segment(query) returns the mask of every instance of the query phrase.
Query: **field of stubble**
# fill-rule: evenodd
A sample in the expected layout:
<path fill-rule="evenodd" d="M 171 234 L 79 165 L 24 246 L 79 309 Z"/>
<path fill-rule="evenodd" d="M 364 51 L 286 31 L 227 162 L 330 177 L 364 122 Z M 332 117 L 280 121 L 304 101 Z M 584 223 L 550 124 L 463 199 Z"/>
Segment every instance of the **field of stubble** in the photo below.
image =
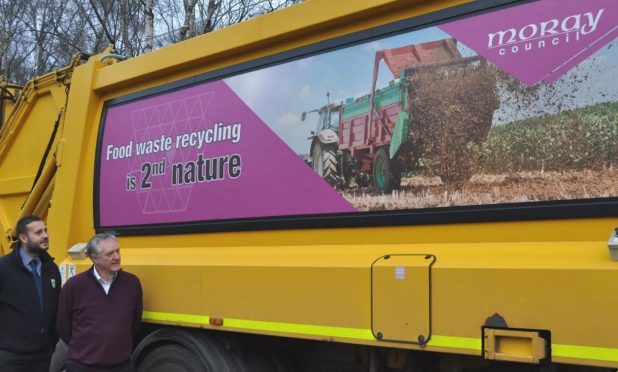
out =
<path fill-rule="evenodd" d="M 381 195 L 367 188 L 350 189 L 343 192 L 344 197 L 361 211 L 426 208 L 527 202 L 614 197 L 618 196 L 618 172 L 613 166 L 603 170 L 594 170 L 552 172 L 536 171 L 507 174 L 476 174 L 466 183 L 458 187 L 443 184 L 438 177 L 417 176 L 402 179 L 402 188 L 387 195 Z"/>

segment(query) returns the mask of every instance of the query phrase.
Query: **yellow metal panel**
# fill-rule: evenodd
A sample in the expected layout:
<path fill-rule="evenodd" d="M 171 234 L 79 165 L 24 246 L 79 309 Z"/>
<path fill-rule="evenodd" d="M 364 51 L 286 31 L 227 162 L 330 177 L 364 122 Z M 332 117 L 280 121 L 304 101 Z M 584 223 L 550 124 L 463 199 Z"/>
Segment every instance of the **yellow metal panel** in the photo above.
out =
<path fill-rule="evenodd" d="M 17 128 L 1 157 L 0 168 L 0 174 L 2 174 L 2 178 L 13 178 L 32 177 L 36 172 L 39 164 L 41 160 L 58 114 L 58 107 L 53 100 L 45 98 L 52 98 L 48 95 L 38 96 L 38 101 L 28 117 L 27 125 L 24 124 Z"/>
<path fill-rule="evenodd" d="M 430 269 L 435 259 L 432 255 L 387 255 L 377 260 L 372 266 L 372 330 L 377 339 L 425 344 L 431 335 L 431 316 L 430 312 L 431 304 L 431 276 Z"/>
<path fill-rule="evenodd" d="M 614 319 L 618 306 L 618 262 L 610 262 L 606 242 L 609 232 L 618 225 L 618 218 L 602 218 L 413 226 L 262 231 L 120 237 L 124 267 L 140 276 L 145 290 L 145 318 L 154 322 L 364 344 L 419 349 L 418 345 L 374 340 L 371 335 L 371 263 L 383 254 L 431 254 L 440 258 L 432 268 L 432 336 L 424 349 L 481 356 L 481 327 L 488 317 L 498 312 L 511 327 L 546 329 L 552 332 L 554 361 L 618 367 L 618 327 Z M 93 187 L 95 150 L 103 101 L 261 57 L 455 5 L 463 1 L 427 1 L 381 0 L 346 1 L 312 0 L 289 9 L 110 66 L 97 62 L 98 56 L 74 70 L 63 135 L 65 143 L 48 219 L 52 254 L 62 262 L 70 245 L 87 240 L 93 233 Z M 57 107 L 64 87 L 59 86 L 57 92 L 37 96 L 41 106 L 29 116 L 34 119 L 58 115 L 53 105 L 41 101 L 52 97 Z M 13 195 L 0 199 L 0 221 L 11 221 L 24 200 Z M 34 167 L 27 171 L 4 171 L 0 163 L 0 182 L 17 187 L 8 179 L 33 177 Z M 52 129 L 29 125 L 22 133 L 34 136 L 46 135 Z M 37 145 L 38 150 L 27 152 L 28 163 L 39 165 L 33 159 L 43 146 Z M 221 327 L 208 325 L 210 316 L 225 319 Z M 89 260 L 75 262 L 80 272 L 90 266 Z M 12 157 L 11 167 L 21 164 L 19 157 Z"/>
<path fill-rule="evenodd" d="M 371 265 L 376 258 L 394 250 L 401 254 L 432 254 L 439 258 L 432 267 L 432 333 L 425 350 L 481 355 L 481 328 L 488 317 L 496 313 L 504 317 L 510 327 L 545 329 L 551 331 L 556 348 L 554 359 L 569 358 L 569 363 L 613 366 L 618 352 L 615 323 L 607 321 L 605 327 L 596 327 L 600 319 L 611 320 L 618 309 L 618 288 L 607 284 L 618 282 L 618 274 L 603 242 L 436 244 L 362 245 L 213 246 L 144 248 L 133 248 L 130 243 L 140 240 L 121 238 L 124 266 L 141 276 L 148 295 L 145 306 L 147 312 L 223 318 L 223 326 L 213 327 L 205 323 L 193 323 L 177 316 L 153 317 L 153 321 L 294 337 L 374 344 L 378 341 L 360 335 L 371 333 Z M 413 348 L 419 346 L 379 340 L 380 345 Z M 166 238 L 158 240 L 158 245 L 165 244 Z"/>
<path fill-rule="evenodd" d="M 68 248 L 79 242 L 86 242 L 94 233 L 93 215 L 92 190 L 94 166 L 94 153 L 96 146 L 96 138 L 98 131 L 99 117 L 102 104 L 99 96 L 92 90 L 93 78 L 97 69 L 103 66 L 94 56 L 92 61 L 83 65 L 76 67 L 72 75 L 71 86 L 63 133 L 64 145 L 62 155 L 62 164 L 59 168 L 56 175 L 56 189 L 54 193 L 48 219 L 48 228 L 53 241 L 49 249 L 54 257 L 64 257 Z"/>
<path fill-rule="evenodd" d="M 9 240 L 6 234 L 12 228 L 20 213 L 31 213 L 35 210 L 44 218 L 47 213 L 47 203 L 36 200 L 43 192 L 33 196 L 27 208 L 21 209 L 33 185 L 34 178 L 42 161 L 45 150 L 50 140 L 53 129 L 66 99 L 65 86 L 57 84 L 55 74 L 49 74 L 37 79 L 35 83 L 29 82 L 23 90 L 20 98 L 0 130 L 0 206 L 1 210 L 0 226 L 2 237 L 0 244 L 2 253 L 7 253 L 9 245 Z M 50 196 L 52 192 L 48 192 L 46 196 Z"/>
<path fill-rule="evenodd" d="M 9 195 L 21 193 L 28 192 L 32 186 L 35 177 L 29 176 L 31 177 L 25 176 L 27 177 L 20 177 L 12 178 L 0 179 L 0 196 Z"/>
<path fill-rule="evenodd" d="M 559 343 L 587 345 L 612 345 L 617 346 L 614 335 L 617 330 L 614 326 L 594 327 L 594 332 L 590 331 L 592 325 L 605 318 L 604 324 L 616 324 L 609 321 L 618 307 L 618 288 L 607 284 L 618 281 L 618 272 L 603 243 L 531 244 L 501 244 L 439 249 L 436 254 L 440 259 L 433 269 L 433 316 L 435 333 L 475 337 L 487 318 L 497 313 L 504 317 L 509 327 L 518 328 L 546 329 L 552 331 L 552 341 Z M 453 304 L 457 304 L 457 313 L 452 312 Z"/>
<path fill-rule="evenodd" d="M 204 301 L 201 294 L 202 285 L 201 280 L 201 268 L 194 266 L 170 267 L 165 270 L 165 278 L 159 278 L 161 275 L 161 266 L 144 266 L 139 264 L 135 266 L 131 266 L 131 272 L 139 276 L 143 286 L 144 301 L 149 304 L 148 308 L 171 313 L 182 313 L 199 314 L 203 313 L 202 305 Z"/>
<path fill-rule="evenodd" d="M 369 323 L 369 284 L 367 280 L 369 268 L 339 268 L 334 273 L 333 268 L 305 266 L 285 266 L 274 264 L 270 266 L 225 266 L 204 268 L 203 291 L 205 313 L 215 317 L 232 318 L 288 323 L 299 323 L 315 325 L 330 325 L 349 328 L 359 328 Z M 352 317 L 349 308 L 358 309 Z M 335 273 L 337 280 L 332 280 Z"/>

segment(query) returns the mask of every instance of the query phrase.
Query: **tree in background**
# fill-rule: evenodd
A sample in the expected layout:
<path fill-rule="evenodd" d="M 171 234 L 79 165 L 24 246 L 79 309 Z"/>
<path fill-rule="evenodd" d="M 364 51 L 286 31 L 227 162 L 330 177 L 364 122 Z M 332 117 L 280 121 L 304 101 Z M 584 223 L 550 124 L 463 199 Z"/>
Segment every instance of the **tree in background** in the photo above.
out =
<path fill-rule="evenodd" d="M 9 81 L 20 84 L 35 76 L 68 65 L 73 54 L 80 52 L 95 54 L 104 50 L 108 45 L 113 44 L 119 53 L 131 57 L 202 34 L 298 3 L 303 0 L 0 0 L 0 75 Z"/>

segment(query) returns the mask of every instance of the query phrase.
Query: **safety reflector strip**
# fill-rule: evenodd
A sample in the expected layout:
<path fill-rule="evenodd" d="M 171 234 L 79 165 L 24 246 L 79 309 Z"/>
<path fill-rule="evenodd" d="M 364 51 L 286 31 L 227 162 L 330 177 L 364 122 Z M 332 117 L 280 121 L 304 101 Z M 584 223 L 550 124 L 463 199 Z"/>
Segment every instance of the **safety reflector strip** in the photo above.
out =
<path fill-rule="evenodd" d="M 222 328 L 228 328 L 286 333 L 338 338 L 345 338 L 367 340 L 376 340 L 370 330 L 351 328 L 299 324 L 287 323 L 245 320 L 229 318 L 224 318 L 224 322 Z M 209 317 L 205 316 L 143 311 L 143 318 L 146 320 L 163 321 L 202 324 L 209 324 Z"/>
<path fill-rule="evenodd" d="M 364 329 L 311 325 L 261 321 L 224 318 L 222 329 L 228 328 L 293 334 L 375 341 L 375 337 L 369 329 Z M 593 347 L 572 345 L 552 344 L 552 356 L 588 360 L 618 362 L 618 349 Z M 481 356 L 482 344 L 481 338 L 475 338 L 432 335 L 427 345 L 428 346 L 461 349 L 478 351 Z M 142 317 L 146 320 L 205 325 L 209 325 L 210 316 L 144 311 Z"/>
<path fill-rule="evenodd" d="M 167 313 L 159 312 L 143 311 L 143 319 L 147 320 L 160 321 L 177 322 L 199 324 L 209 324 L 209 316 L 193 315 L 187 314 Z"/>
<path fill-rule="evenodd" d="M 554 356 L 570 358 L 594 360 L 618 362 L 618 349 L 583 346 L 552 344 L 552 355 Z"/>
<path fill-rule="evenodd" d="M 471 350 L 476 350 L 480 352 L 482 348 L 482 343 L 480 338 L 455 337 L 451 336 L 446 336 L 432 335 L 427 345 L 429 346 L 442 347 L 455 348 Z"/>
<path fill-rule="evenodd" d="M 358 339 L 367 340 L 376 340 L 370 330 L 362 329 L 325 326 L 321 326 L 298 324 L 244 320 L 225 318 L 225 327 L 253 330 L 267 330 L 272 332 L 291 333 L 308 335 L 329 337 Z"/>

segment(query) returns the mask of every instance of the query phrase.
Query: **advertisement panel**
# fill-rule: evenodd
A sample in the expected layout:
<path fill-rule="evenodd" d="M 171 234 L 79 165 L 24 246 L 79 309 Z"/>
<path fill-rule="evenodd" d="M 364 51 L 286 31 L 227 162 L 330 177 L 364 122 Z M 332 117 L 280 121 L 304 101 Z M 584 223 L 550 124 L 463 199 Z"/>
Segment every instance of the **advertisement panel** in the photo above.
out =
<path fill-rule="evenodd" d="M 247 72 L 147 94 L 137 98 L 116 100 L 105 107 L 99 142 L 95 215 L 101 228 L 319 216 L 354 216 L 392 212 L 455 211 L 459 208 L 565 202 L 615 199 L 618 157 L 618 53 L 616 44 L 618 5 L 614 0 L 541 0 L 360 43 Z"/>

